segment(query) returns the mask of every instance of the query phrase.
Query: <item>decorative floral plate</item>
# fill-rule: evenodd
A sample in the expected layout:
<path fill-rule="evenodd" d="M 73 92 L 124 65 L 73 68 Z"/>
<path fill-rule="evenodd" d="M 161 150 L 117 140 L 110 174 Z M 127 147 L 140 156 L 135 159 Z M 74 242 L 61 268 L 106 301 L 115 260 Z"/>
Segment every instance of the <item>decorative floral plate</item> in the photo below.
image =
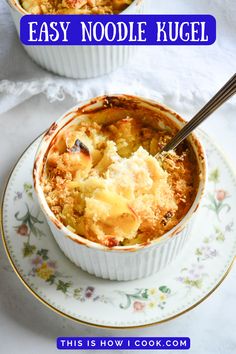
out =
<path fill-rule="evenodd" d="M 33 192 L 31 171 L 35 154 L 40 138 L 33 143 L 22 156 L 15 167 L 10 177 L 5 192 L 2 209 L 2 217 L 3 239 L 8 255 L 17 274 L 29 290 L 41 301 L 55 311 L 77 321 L 93 325 L 116 328 L 125 327 L 135 327 L 159 323 L 173 318 L 193 308 L 210 295 L 226 276 L 234 260 L 236 248 L 235 212 L 236 208 L 236 179 L 224 156 L 205 134 L 201 133 L 202 140 L 206 147 L 208 157 L 209 179 L 206 195 L 192 231 L 191 240 L 175 263 L 154 276 L 141 280 L 129 282 L 106 281 L 89 275 L 72 264 L 62 253 L 55 242 L 43 215 L 40 210 Z"/>

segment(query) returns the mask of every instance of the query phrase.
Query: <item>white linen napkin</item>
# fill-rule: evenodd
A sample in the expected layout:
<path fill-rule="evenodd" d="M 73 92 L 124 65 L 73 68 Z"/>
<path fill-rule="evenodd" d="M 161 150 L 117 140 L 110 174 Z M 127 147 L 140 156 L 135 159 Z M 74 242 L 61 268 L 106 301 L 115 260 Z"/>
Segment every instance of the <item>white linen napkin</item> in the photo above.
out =
<path fill-rule="evenodd" d="M 140 47 L 137 55 L 132 59 L 130 63 L 110 74 L 99 78 L 84 80 L 76 80 L 63 78 L 52 74 L 37 66 L 28 56 L 19 42 L 13 22 L 10 15 L 8 4 L 4 0 L 0 1 L 0 113 L 8 110 L 34 95 L 44 93 L 50 101 L 63 100 L 66 95 L 73 97 L 75 102 L 106 93 L 131 93 L 157 99 L 167 104 L 181 113 L 187 110 L 195 111 L 216 92 L 235 71 L 236 47 L 236 1 L 223 0 L 174 0 L 146 0 L 148 4 L 147 8 L 149 13 L 172 13 L 211 14 L 215 16 L 217 21 L 217 42 L 211 46 L 178 46 L 166 47 L 162 46 Z M 230 104 L 236 105 L 236 99 L 231 99 Z"/>

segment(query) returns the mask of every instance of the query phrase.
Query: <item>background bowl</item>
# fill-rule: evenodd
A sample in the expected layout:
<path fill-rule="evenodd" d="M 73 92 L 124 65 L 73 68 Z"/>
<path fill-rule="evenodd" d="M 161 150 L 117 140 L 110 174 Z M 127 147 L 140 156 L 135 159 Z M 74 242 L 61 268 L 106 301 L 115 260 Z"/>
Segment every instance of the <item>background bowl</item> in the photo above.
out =
<path fill-rule="evenodd" d="M 49 146 L 59 131 L 66 125 L 89 118 L 101 124 L 105 123 L 110 123 L 123 118 L 134 115 L 136 119 L 141 119 L 155 127 L 159 126 L 161 120 L 161 125 L 181 127 L 186 123 L 180 116 L 168 108 L 156 102 L 137 97 L 125 95 L 115 95 L 111 96 L 101 96 L 79 105 L 70 110 L 51 126 L 44 136 L 37 152 L 33 172 L 34 184 L 36 193 L 43 212 L 44 212 L 54 237 L 59 246 L 67 257 L 78 266 L 89 273 L 105 279 L 125 281 L 132 280 L 145 277 L 157 272 L 167 266 L 181 251 L 186 243 L 190 238 L 192 224 L 204 192 L 206 180 L 206 159 L 203 147 L 196 136 L 193 133 L 188 139 L 197 157 L 200 174 L 200 183 L 194 203 L 183 219 L 172 229 L 161 237 L 154 240 L 149 243 L 130 246 L 119 246 L 111 248 L 93 242 L 75 234 L 68 230 L 61 222 L 57 220 L 47 204 L 40 182 L 40 177 L 44 167 L 45 161 L 44 157 L 48 150 Z M 151 114 L 144 114 L 144 112 L 151 112 Z"/>
<path fill-rule="evenodd" d="M 100 76 L 111 72 L 126 63 L 134 54 L 137 48 L 136 46 L 25 46 L 23 45 L 26 51 L 33 60 L 42 67 L 56 74 L 71 78 L 90 78 Z M 28 14 L 21 6 L 18 0 L 8 0 L 12 17 L 14 21 L 19 36 L 20 34 L 20 20 L 22 16 Z M 134 0 L 133 3 L 124 10 L 121 14 L 141 14 L 144 10 L 144 0 Z"/>

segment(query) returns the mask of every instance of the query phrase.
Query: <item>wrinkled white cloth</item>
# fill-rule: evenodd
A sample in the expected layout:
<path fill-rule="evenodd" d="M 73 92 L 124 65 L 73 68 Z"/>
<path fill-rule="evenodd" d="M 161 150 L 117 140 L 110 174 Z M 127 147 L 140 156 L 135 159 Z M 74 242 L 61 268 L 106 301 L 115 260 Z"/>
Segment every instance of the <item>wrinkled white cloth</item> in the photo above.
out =
<path fill-rule="evenodd" d="M 140 47 L 138 53 L 128 64 L 114 72 L 101 78 L 85 80 L 76 80 L 63 78 L 49 73 L 38 66 L 30 59 L 19 42 L 13 22 L 10 16 L 9 7 L 5 0 L 0 0 L 0 113 L 8 110 L 34 95 L 44 93 L 50 101 L 63 100 L 68 95 L 79 101 L 105 93 L 131 93 L 157 99 L 169 105 L 181 113 L 186 110 L 194 111 L 210 98 L 235 71 L 236 47 L 236 1 L 228 0 L 157 0 L 147 0 L 147 12 L 152 13 L 169 13 L 210 14 L 214 15 L 217 21 L 217 42 L 211 46 L 174 46 L 170 47 L 162 46 Z M 236 99 L 231 99 L 230 104 L 236 105 Z"/>

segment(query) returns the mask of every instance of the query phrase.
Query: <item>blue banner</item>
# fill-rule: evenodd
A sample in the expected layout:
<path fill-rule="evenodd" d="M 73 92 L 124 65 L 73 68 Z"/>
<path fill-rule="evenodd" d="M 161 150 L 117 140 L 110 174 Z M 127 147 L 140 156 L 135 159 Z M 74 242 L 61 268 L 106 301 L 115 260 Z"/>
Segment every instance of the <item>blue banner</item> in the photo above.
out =
<path fill-rule="evenodd" d="M 165 337 L 161 338 L 157 337 L 108 337 L 110 338 L 102 337 L 58 337 L 57 340 L 57 349 L 66 350 L 73 350 L 77 349 L 82 350 L 181 350 L 186 350 L 190 349 L 190 338 L 186 337 Z"/>
<path fill-rule="evenodd" d="M 26 15 L 21 18 L 20 27 L 20 39 L 24 45 L 110 45 L 210 45 L 214 43 L 216 39 L 216 21 L 214 17 L 210 15 Z"/>

